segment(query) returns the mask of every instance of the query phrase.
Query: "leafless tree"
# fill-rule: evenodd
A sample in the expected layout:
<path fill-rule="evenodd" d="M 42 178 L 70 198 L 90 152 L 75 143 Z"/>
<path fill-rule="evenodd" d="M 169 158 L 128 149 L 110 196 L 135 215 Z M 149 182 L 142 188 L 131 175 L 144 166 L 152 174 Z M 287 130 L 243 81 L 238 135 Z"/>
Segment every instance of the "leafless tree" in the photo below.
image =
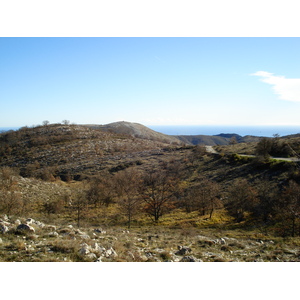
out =
<path fill-rule="evenodd" d="M 220 199 L 221 195 L 220 196 L 221 190 L 219 184 L 211 180 L 204 177 L 198 178 L 199 183 L 188 190 L 187 194 L 184 198 L 185 205 L 188 212 L 197 210 L 203 215 L 209 213 L 211 219 L 214 210 L 222 207 L 222 203 Z"/>
<path fill-rule="evenodd" d="M 95 178 L 90 182 L 89 187 L 86 192 L 86 196 L 89 204 L 91 204 L 95 206 L 95 208 L 101 205 L 109 206 L 113 201 L 115 197 L 115 191 L 114 186 L 113 179 L 111 175 L 107 173 Z"/>
<path fill-rule="evenodd" d="M 133 217 L 136 215 L 140 208 L 141 199 L 138 193 L 138 189 L 140 184 L 141 179 L 141 175 L 139 171 L 135 168 L 128 168 L 117 173 L 114 177 L 115 190 L 118 198 L 117 201 L 122 213 L 126 215 L 128 222 L 128 228 L 130 228 Z"/>
<path fill-rule="evenodd" d="M 297 225 L 298 227 L 298 233 L 300 236 L 300 185 L 298 184 L 294 181 L 290 181 L 288 186 L 286 187 L 281 196 L 281 198 L 279 204 L 277 208 L 277 213 L 280 218 L 284 221 L 285 225 L 289 224 L 291 229 L 290 230 L 290 234 L 295 237 Z"/>
<path fill-rule="evenodd" d="M 145 212 L 156 222 L 158 222 L 159 218 L 165 213 L 170 211 L 174 207 L 175 195 L 177 191 L 178 187 L 178 180 L 165 170 L 157 170 L 153 169 L 144 174 L 142 181 L 140 192 L 142 199 L 145 204 Z"/>
<path fill-rule="evenodd" d="M 229 213 L 229 214 L 233 216 L 238 223 L 244 220 L 246 212 L 251 213 L 258 202 L 257 191 L 250 185 L 246 179 L 239 179 L 234 181 L 228 190 L 227 197 L 225 201 L 225 207 Z"/>

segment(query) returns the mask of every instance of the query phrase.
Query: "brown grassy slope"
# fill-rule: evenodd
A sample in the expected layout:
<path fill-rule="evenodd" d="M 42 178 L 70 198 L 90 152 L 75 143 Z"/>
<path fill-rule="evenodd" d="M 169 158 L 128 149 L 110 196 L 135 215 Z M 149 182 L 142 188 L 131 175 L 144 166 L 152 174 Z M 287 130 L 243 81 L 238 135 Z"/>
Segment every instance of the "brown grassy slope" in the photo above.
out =
<path fill-rule="evenodd" d="M 183 144 L 175 137 L 171 136 L 160 133 L 153 130 L 141 124 L 129 122 L 122 121 L 120 122 L 116 122 L 104 125 L 84 125 L 90 128 L 97 129 L 101 129 L 102 131 L 115 133 L 120 134 L 124 134 L 129 135 L 133 137 L 150 140 L 157 141 L 170 144 L 177 144 L 175 145 Z"/>
<path fill-rule="evenodd" d="M 41 172 L 48 172 L 58 174 L 93 174 L 104 169 L 114 168 L 123 163 L 136 164 L 145 157 L 158 155 L 164 149 L 177 148 L 169 143 L 171 141 L 159 141 L 152 139 L 147 139 L 137 138 L 127 134 L 109 132 L 98 129 L 93 129 L 85 126 L 73 125 L 67 125 L 53 124 L 55 125 L 41 126 L 34 128 L 23 128 L 15 132 L 4 133 L 0 135 L 0 166 L 6 166 L 19 168 L 22 175 L 30 176 L 38 170 Z"/>

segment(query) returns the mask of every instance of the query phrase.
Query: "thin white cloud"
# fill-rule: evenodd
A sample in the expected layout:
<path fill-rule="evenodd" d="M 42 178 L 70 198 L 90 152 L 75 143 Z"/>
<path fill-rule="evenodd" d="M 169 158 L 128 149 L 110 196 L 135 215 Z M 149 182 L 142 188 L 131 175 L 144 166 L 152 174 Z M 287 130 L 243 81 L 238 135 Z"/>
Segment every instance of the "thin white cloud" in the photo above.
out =
<path fill-rule="evenodd" d="M 276 76 L 271 73 L 263 71 L 259 71 L 255 73 L 250 75 L 262 77 L 261 81 L 262 81 L 269 84 L 273 86 L 273 90 L 275 94 L 279 95 L 279 98 L 283 100 L 296 102 L 300 102 L 300 78 L 286 78 L 283 76 Z"/>

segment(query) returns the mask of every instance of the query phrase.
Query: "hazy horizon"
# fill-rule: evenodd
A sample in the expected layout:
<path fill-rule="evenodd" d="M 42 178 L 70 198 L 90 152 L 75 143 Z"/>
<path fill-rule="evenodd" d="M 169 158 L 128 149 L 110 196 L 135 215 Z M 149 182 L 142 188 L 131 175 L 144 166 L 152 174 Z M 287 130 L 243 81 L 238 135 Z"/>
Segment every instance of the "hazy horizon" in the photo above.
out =
<path fill-rule="evenodd" d="M 149 125 L 141 124 L 153 130 L 164 134 L 171 135 L 207 135 L 230 134 L 237 134 L 243 136 L 249 135 L 258 136 L 271 137 L 278 133 L 279 136 L 283 136 L 300 133 L 300 126 L 266 125 L 257 125 L 253 126 L 249 125 L 241 125 L 243 126 L 235 125 Z M 0 127 L 0 132 L 2 131 L 17 130 L 25 126 L 18 127 L 14 126 Z M 36 125 L 26 126 L 28 127 L 40 126 L 43 124 L 38 124 Z M 87 124 L 75 124 L 78 125 L 89 125 Z M 104 124 L 93 124 L 96 125 L 106 125 Z"/>

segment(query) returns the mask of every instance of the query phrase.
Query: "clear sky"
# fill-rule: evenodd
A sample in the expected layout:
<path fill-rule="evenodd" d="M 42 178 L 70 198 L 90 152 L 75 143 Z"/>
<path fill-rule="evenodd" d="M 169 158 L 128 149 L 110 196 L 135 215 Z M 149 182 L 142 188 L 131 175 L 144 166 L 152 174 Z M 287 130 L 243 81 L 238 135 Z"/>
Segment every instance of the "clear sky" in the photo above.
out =
<path fill-rule="evenodd" d="M 79 124 L 104 124 L 121 120 L 152 125 L 300 125 L 300 38 L 207 37 L 133 38 L 122 37 L 82 38 L 11 38 L 1 37 L 0 42 L 0 127 L 13 126 L 28 126 L 40 124 L 45 120 L 54 123 L 64 120 Z"/>

